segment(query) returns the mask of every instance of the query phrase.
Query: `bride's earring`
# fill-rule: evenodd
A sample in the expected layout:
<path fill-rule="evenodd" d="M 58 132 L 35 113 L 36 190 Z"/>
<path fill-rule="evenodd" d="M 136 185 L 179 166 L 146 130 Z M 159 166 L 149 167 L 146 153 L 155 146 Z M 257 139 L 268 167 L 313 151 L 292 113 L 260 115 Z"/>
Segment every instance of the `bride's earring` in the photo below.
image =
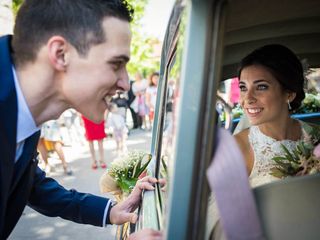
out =
<path fill-rule="evenodd" d="M 291 110 L 292 108 L 290 104 L 290 100 L 288 99 L 287 101 L 288 105 L 288 109 Z"/>

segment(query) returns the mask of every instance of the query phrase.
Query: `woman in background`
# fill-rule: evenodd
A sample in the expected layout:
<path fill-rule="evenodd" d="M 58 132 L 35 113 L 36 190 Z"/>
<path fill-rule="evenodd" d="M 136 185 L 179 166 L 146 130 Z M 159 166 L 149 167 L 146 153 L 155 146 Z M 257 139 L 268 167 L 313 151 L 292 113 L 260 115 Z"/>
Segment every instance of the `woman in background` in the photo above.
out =
<path fill-rule="evenodd" d="M 159 77 L 159 73 L 157 72 L 155 72 L 151 74 L 150 78 L 149 85 L 146 90 L 146 103 L 149 109 L 149 117 L 150 125 L 152 126 L 153 124 L 154 114 L 157 96 L 157 90 Z"/>
<path fill-rule="evenodd" d="M 132 102 L 131 106 L 137 114 L 139 118 L 140 123 L 140 127 L 143 129 L 147 129 L 147 124 L 146 117 L 148 114 L 148 108 L 146 104 L 146 93 L 147 85 L 148 85 L 146 80 L 142 78 L 142 76 L 138 71 L 135 76 L 135 80 L 133 84 L 132 85 L 132 90 L 135 97 L 134 101 Z"/>
<path fill-rule="evenodd" d="M 97 169 L 98 165 L 97 164 L 97 160 L 95 152 L 94 144 L 94 140 L 98 142 L 99 158 L 99 164 L 101 168 L 106 168 L 106 165 L 104 159 L 104 155 L 103 140 L 106 136 L 105 130 L 104 127 L 105 122 L 103 120 L 101 123 L 97 124 L 82 116 L 82 118 L 85 130 L 85 135 L 87 142 L 88 140 L 91 155 L 92 159 L 92 166 L 91 164 L 92 169 Z"/>

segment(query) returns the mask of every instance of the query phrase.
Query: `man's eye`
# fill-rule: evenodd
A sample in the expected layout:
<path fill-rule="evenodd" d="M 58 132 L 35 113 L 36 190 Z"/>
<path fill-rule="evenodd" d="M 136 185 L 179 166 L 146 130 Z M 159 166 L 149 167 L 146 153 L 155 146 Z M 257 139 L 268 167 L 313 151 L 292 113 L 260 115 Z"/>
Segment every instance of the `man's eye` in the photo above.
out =
<path fill-rule="evenodd" d="M 118 70 L 122 67 L 123 63 L 124 62 L 118 61 L 114 62 L 111 63 L 114 70 Z"/>
<path fill-rule="evenodd" d="M 116 70 L 118 70 L 120 67 L 120 63 L 116 62 L 114 63 L 112 63 L 113 68 Z"/>

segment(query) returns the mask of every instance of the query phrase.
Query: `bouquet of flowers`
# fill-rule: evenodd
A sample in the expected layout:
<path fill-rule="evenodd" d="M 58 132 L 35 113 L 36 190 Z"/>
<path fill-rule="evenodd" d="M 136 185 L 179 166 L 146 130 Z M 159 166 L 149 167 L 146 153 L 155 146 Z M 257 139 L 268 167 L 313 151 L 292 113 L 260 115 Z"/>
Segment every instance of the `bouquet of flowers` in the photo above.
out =
<path fill-rule="evenodd" d="M 283 144 L 282 147 L 285 152 L 285 156 L 279 156 L 272 158 L 275 162 L 275 166 L 271 170 L 270 174 L 274 176 L 279 178 L 283 178 L 289 176 L 300 176 L 313 174 L 320 173 L 320 144 L 314 145 L 310 143 L 305 143 L 300 141 L 295 148 L 291 153 Z"/>
<path fill-rule="evenodd" d="M 103 175 L 100 180 L 100 188 L 101 192 L 111 192 L 117 197 L 121 199 L 124 194 L 128 194 L 131 192 L 140 176 L 146 169 L 151 160 L 151 154 L 145 152 L 140 150 L 132 150 L 125 155 L 120 158 L 115 159 L 107 170 Z"/>

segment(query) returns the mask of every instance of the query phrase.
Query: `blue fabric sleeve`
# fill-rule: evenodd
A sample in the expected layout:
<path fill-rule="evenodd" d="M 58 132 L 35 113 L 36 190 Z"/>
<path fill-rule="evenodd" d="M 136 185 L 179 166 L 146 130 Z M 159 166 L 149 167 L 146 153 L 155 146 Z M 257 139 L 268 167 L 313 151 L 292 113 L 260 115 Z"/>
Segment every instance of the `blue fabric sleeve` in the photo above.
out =
<path fill-rule="evenodd" d="M 58 216 L 64 219 L 70 220 L 78 223 L 95 225 L 96 226 L 102 226 L 104 221 L 103 220 L 105 209 L 110 200 L 105 198 L 89 194 L 78 192 L 74 189 L 68 190 L 58 184 L 58 182 L 51 178 L 46 177 L 44 172 L 38 167 L 37 168 L 34 179 L 33 187 L 29 198 L 28 205 L 35 210 L 47 216 L 54 217 Z M 107 216 L 106 224 L 109 224 L 109 216 Z"/>

